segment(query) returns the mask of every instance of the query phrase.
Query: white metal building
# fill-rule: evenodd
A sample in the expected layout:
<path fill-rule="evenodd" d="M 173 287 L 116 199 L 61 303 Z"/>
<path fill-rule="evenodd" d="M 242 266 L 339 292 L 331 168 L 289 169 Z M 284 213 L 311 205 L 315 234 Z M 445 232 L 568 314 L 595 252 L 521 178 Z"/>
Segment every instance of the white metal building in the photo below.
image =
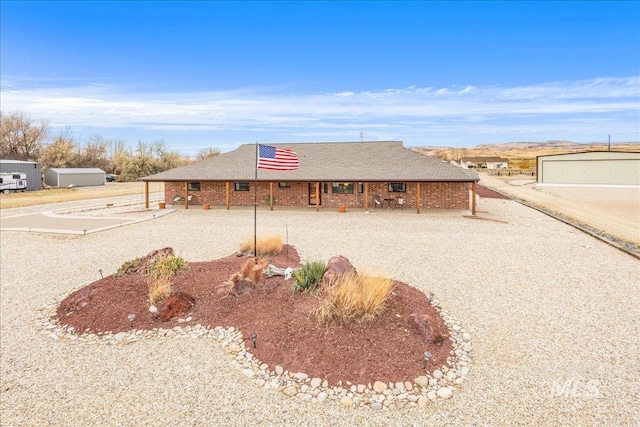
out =
<path fill-rule="evenodd" d="M 640 152 L 593 151 L 589 152 L 537 156 L 537 185 L 592 186 L 611 186 L 640 187 Z"/>
<path fill-rule="evenodd" d="M 76 187 L 105 185 L 106 173 L 102 169 L 96 168 L 51 168 L 44 173 L 44 183 L 53 187 L 67 187 L 71 186 Z"/>

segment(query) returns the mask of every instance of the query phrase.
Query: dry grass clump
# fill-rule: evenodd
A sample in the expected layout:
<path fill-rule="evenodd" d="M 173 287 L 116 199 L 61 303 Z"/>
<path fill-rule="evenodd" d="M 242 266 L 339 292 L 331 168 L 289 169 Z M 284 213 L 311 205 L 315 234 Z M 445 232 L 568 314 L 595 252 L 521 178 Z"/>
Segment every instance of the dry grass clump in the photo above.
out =
<path fill-rule="evenodd" d="M 145 274 L 147 281 L 149 293 L 149 300 L 151 304 L 157 304 L 169 296 L 172 291 L 171 282 L 173 277 L 180 271 L 186 268 L 186 264 L 183 258 L 178 256 L 168 256 L 166 257 L 160 257 L 154 260 L 146 269 Z"/>
<path fill-rule="evenodd" d="M 352 273 L 339 278 L 337 282 L 327 289 L 325 297 L 315 311 L 316 317 L 321 321 L 334 320 L 345 323 L 362 323 L 370 321 L 384 311 L 386 301 L 391 294 L 394 286 L 391 279 L 383 277 L 362 276 Z"/>
<path fill-rule="evenodd" d="M 260 237 L 258 238 L 256 243 L 257 249 L 257 255 L 277 255 L 282 252 L 283 246 L 282 240 L 281 236 L 273 235 L 274 236 Z M 241 243 L 240 248 L 240 252 L 246 252 L 254 253 L 254 239 L 255 238 L 251 237 L 246 239 Z"/>

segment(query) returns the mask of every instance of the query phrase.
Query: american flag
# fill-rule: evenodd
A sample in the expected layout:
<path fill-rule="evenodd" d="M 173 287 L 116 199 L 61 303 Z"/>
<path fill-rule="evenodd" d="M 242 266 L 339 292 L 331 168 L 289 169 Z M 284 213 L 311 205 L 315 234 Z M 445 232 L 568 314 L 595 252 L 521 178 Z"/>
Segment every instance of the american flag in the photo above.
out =
<path fill-rule="evenodd" d="M 288 149 L 281 149 L 273 146 L 263 145 L 259 145 L 259 154 L 257 167 L 261 169 L 276 170 L 284 171 L 289 170 L 294 170 L 298 169 L 299 165 L 298 157 L 295 151 Z"/>

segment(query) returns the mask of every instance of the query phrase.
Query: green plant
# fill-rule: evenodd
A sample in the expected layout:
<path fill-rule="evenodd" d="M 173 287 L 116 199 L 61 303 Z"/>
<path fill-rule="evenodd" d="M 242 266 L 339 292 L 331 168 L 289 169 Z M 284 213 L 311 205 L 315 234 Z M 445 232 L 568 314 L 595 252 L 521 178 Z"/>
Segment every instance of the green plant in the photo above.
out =
<path fill-rule="evenodd" d="M 295 270 L 295 281 L 292 285 L 292 290 L 296 292 L 309 292 L 315 290 L 322 280 L 326 267 L 325 263 L 320 261 L 306 262 L 303 266 Z"/>
<path fill-rule="evenodd" d="M 391 279 L 383 277 L 359 276 L 354 273 L 339 277 L 328 289 L 324 298 L 314 313 L 320 321 L 335 320 L 345 323 L 362 323 L 372 320 L 379 314 L 384 311 L 386 301 L 391 294 L 394 286 Z"/>
<path fill-rule="evenodd" d="M 159 257 L 149 264 L 145 273 L 147 277 L 155 278 L 160 277 L 173 277 L 180 271 L 186 268 L 186 264 L 183 258 L 179 256 L 168 256 L 166 257 Z"/>

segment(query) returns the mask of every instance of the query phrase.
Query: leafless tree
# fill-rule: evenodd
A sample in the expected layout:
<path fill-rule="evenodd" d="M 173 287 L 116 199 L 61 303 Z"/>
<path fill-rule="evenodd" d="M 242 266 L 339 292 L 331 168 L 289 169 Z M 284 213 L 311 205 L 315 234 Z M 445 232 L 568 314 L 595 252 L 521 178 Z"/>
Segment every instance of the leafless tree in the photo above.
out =
<path fill-rule="evenodd" d="M 23 112 L 19 111 L 15 111 L 7 114 L 0 112 L 0 157 L 5 159 L 22 160 L 28 161 L 37 159 L 47 139 L 49 131 L 48 123 L 41 121 L 37 124 L 30 116 Z"/>
<path fill-rule="evenodd" d="M 204 148 L 200 149 L 196 157 L 196 161 L 198 161 L 213 157 L 217 157 L 221 154 L 219 148 L 209 147 L 208 148 Z"/>

